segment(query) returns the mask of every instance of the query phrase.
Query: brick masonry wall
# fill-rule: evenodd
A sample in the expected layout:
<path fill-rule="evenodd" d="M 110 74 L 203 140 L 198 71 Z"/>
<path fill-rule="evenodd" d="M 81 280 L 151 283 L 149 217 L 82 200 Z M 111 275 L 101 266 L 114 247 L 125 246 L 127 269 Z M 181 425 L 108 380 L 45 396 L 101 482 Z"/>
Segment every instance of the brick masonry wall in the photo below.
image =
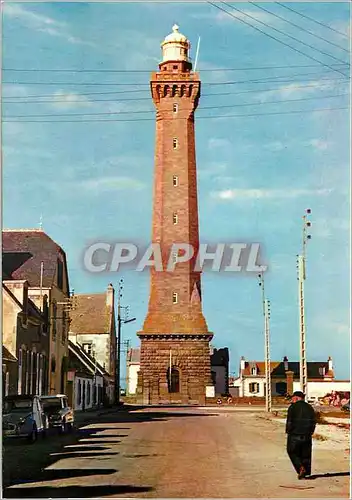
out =
<path fill-rule="evenodd" d="M 211 369 L 210 364 L 209 341 L 207 337 L 195 336 L 190 338 L 173 337 L 169 336 L 164 338 L 148 337 L 141 339 L 141 369 L 139 373 L 139 387 L 137 391 L 140 403 L 153 404 L 173 402 L 184 403 L 205 403 L 205 386 L 211 383 Z M 178 369 L 180 377 L 180 389 L 179 393 L 170 394 L 168 390 L 168 381 L 167 376 L 170 365 L 170 351 L 171 349 L 172 366 Z"/>

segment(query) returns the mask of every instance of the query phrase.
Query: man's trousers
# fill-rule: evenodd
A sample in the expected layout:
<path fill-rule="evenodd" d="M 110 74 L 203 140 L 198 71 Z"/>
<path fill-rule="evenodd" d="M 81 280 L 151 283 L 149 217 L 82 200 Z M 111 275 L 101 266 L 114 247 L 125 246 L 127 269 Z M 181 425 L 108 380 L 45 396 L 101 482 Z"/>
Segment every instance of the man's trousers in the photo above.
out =
<path fill-rule="evenodd" d="M 302 466 L 303 466 L 305 470 L 307 475 L 311 475 L 311 468 L 312 446 L 312 437 L 304 435 L 297 435 L 289 434 L 287 438 L 287 452 L 294 467 L 297 473 L 299 473 Z"/>

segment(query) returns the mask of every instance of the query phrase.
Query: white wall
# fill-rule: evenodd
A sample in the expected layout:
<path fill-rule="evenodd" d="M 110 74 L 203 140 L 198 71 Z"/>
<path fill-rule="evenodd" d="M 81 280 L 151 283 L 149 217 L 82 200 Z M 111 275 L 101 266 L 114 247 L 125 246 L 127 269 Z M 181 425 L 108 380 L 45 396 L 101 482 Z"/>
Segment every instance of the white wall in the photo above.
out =
<path fill-rule="evenodd" d="M 308 386 L 307 395 L 309 397 L 323 397 L 327 394 L 333 391 L 337 391 L 346 392 L 351 391 L 351 386 L 350 382 L 346 381 L 319 381 L 315 382 L 308 382 Z M 293 385 L 293 391 L 300 390 L 300 385 L 299 381 L 295 381 Z"/>
<path fill-rule="evenodd" d="M 140 364 L 130 364 L 128 368 L 128 394 L 136 394 L 138 377 L 138 373 L 140 368 Z"/>
<path fill-rule="evenodd" d="M 107 334 L 81 334 L 75 335 L 74 333 L 70 333 L 69 338 L 72 342 L 76 343 L 76 342 L 82 345 L 88 343 L 92 343 L 92 345 L 95 357 L 99 364 L 104 368 L 110 373 L 110 336 Z"/>
<path fill-rule="evenodd" d="M 242 393 L 240 390 L 240 396 L 243 397 L 254 397 L 252 396 L 260 397 L 264 397 L 265 395 L 265 380 L 262 378 L 252 376 L 254 377 L 249 378 L 245 378 L 243 381 L 243 386 Z M 251 383 L 258 383 L 259 385 L 259 391 L 254 393 L 250 392 L 249 387 Z"/>
<path fill-rule="evenodd" d="M 85 402 L 84 408 L 87 409 L 92 408 L 96 404 L 95 397 L 95 390 L 99 395 L 99 387 L 103 388 L 103 381 L 102 377 L 96 376 L 96 384 L 92 378 L 78 377 L 76 375 L 74 383 L 73 406 L 74 410 L 83 410 L 83 382 L 85 385 Z M 101 393 L 102 395 L 102 389 L 100 389 Z"/>

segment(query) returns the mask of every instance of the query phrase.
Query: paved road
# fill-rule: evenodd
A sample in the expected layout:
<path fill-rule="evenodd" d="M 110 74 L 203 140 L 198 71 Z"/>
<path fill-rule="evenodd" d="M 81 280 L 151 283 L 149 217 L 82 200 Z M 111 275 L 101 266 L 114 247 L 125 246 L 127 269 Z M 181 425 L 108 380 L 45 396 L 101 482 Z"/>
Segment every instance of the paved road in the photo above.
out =
<path fill-rule="evenodd" d="M 349 455 L 342 450 L 317 450 L 315 454 L 313 473 L 319 475 L 334 473 L 333 477 L 321 477 L 308 481 L 298 481 L 285 452 L 285 438 L 282 427 L 265 419 L 259 413 L 217 411 L 217 408 L 152 408 L 133 411 L 121 411 L 105 415 L 86 425 L 70 436 L 56 437 L 23 447 L 17 443 L 6 448 L 4 459 L 4 482 L 12 485 L 4 490 L 4 498 L 40 497 L 45 498 L 93 497 L 194 498 L 276 498 L 348 498 L 348 485 Z M 18 450 L 25 450 L 20 456 Z"/>

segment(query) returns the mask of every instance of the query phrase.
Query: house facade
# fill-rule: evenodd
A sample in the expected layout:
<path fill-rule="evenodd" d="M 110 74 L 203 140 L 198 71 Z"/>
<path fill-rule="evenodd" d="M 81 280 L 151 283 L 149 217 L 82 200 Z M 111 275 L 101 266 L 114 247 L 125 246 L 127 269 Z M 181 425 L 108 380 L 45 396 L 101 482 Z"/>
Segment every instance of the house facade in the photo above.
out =
<path fill-rule="evenodd" d="M 87 353 L 81 344 L 69 341 L 69 357 L 68 380 L 67 394 L 70 405 L 76 410 L 86 410 L 92 408 L 101 406 L 110 402 L 113 397 L 114 381 L 94 357 Z"/>
<path fill-rule="evenodd" d="M 47 393 L 53 394 L 66 392 L 68 357 L 68 340 L 69 310 L 71 303 L 66 255 L 62 248 L 40 229 L 24 230 L 4 230 L 2 234 L 3 238 L 2 256 L 3 260 L 3 273 L 7 282 L 26 281 L 28 285 L 28 297 L 44 317 L 43 334 L 47 337 L 48 345 L 47 364 L 41 368 L 48 373 L 48 382 Z M 18 362 L 23 362 L 21 357 Z"/>
<path fill-rule="evenodd" d="M 74 306 L 70 312 L 70 317 L 69 340 L 74 344 L 81 346 L 84 351 L 102 367 L 111 378 L 113 384 L 115 384 L 116 370 L 116 350 L 117 345 L 116 332 L 115 309 L 114 288 L 110 283 L 105 293 L 97 294 L 79 294 L 75 295 Z M 109 398 L 113 403 L 114 392 L 113 389 Z"/>
<path fill-rule="evenodd" d="M 350 382 L 335 380 L 332 360 L 330 356 L 327 361 L 315 362 L 307 362 L 308 381 L 307 396 L 312 397 L 322 397 L 333 391 L 349 391 Z M 248 361 L 242 356 L 240 363 L 239 377 L 233 382 L 239 397 L 265 397 L 266 393 L 265 368 L 265 361 Z M 291 394 L 296 390 L 300 390 L 300 362 L 290 362 L 286 357 L 280 362 L 273 361 L 270 363 L 271 377 L 271 388 L 272 396 L 283 396 L 287 394 Z"/>
<path fill-rule="evenodd" d="M 2 282 L 2 300 L 3 322 L 2 326 L 3 338 L 3 362 L 2 366 L 3 382 L 3 395 L 28 394 L 45 394 L 48 389 L 49 338 L 45 328 L 45 319 L 43 314 L 30 299 L 28 295 L 28 281 L 14 280 Z"/>

